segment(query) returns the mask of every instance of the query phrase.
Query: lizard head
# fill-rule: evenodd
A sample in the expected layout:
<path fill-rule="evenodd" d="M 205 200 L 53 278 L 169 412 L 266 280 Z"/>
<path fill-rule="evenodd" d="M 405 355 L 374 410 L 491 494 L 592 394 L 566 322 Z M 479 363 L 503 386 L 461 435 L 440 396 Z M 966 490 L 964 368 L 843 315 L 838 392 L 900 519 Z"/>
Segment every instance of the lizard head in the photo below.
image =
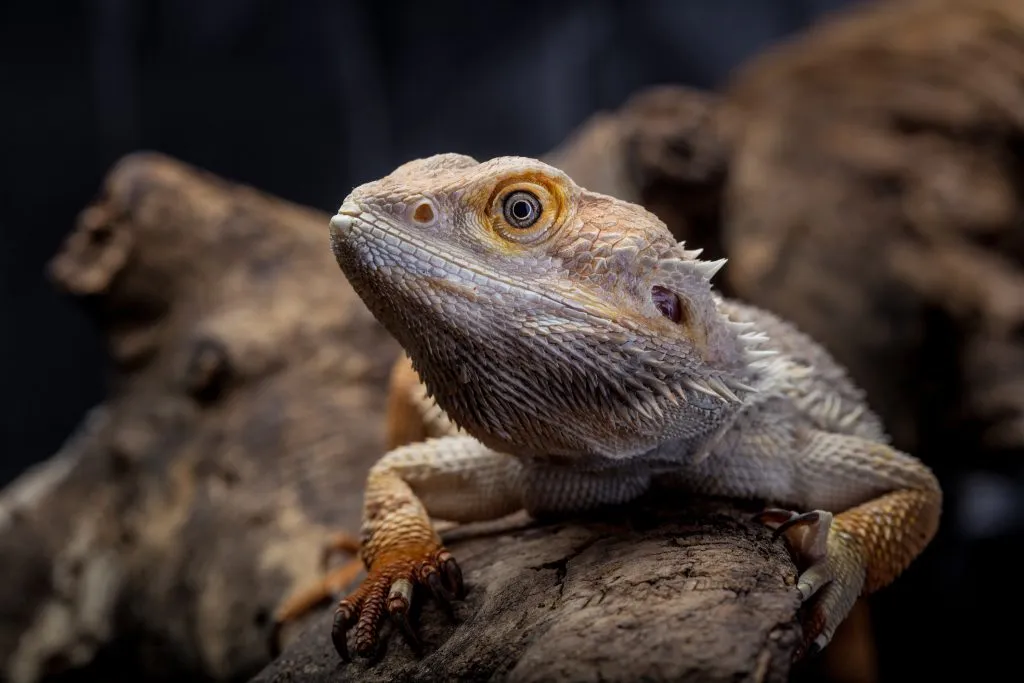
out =
<path fill-rule="evenodd" d="M 638 206 L 582 189 L 560 170 L 530 158 L 504 157 L 480 163 L 465 155 L 445 154 L 409 162 L 382 179 L 359 186 L 346 199 L 331 223 L 331 245 L 341 268 L 371 311 L 403 346 L 430 393 L 456 424 L 494 448 L 521 455 L 566 458 L 599 455 L 618 459 L 644 453 L 665 440 L 700 436 L 735 409 L 742 386 L 735 379 L 746 363 L 743 338 L 718 311 L 709 279 L 724 262 L 699 261 L 699 251 L 686 251 L 657 217 Z"/>

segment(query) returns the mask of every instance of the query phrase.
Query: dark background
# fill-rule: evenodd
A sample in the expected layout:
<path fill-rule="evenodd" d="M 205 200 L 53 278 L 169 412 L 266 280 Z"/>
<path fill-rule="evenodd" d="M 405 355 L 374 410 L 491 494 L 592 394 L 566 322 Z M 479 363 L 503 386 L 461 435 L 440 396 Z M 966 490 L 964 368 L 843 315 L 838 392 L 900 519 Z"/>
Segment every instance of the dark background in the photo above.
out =
<path fill-rule="evenodd" d="M 538 2 L 380 2 L 217 0 L 96 0 L 92 1 L 0 0 L 0 230 L 2 408 L 0 412 L 0 485 L 54 452 L 89 407 L 103 398 L 106 363 L 100 339 L 82 313 L 47 284 L 44 268 L 111 166 L 123 153 L 151 148 L 287 199 L 331 212 L 354 185 L 384 174 L 405 160 L 452 150 L 483 158 L 501 154 L 541 155 L 559 143 L 592 112 L 616 107 L 642 87 L 664 82 L 718 88 L 739 63 L 852 0 L 697 0 Z M 1017 580 L 1008 559 L 1010 520 L 1022 496 L 997 479 L 968 476 L 943 484 L 960 491 L 967 504 L 955 513 L 950 530 L 908 581 L 880 594 L 873 604 L 884 674 L 933 673 L 966 658 L 1006 664 L 1015 654 L 1001 645 L 1019 620 L 999 611 L 999 593 Z M 923 621 L 907 612 L 924 608 L 934 618 L 917 631 Z M 965 650 L 957 653 L 958 630 L 963 629 Z M 1001 646 L 984 650 L 990 632 Z"/>
<path fill-rule="evenodd" d="M 105 355 L 95 331 L 79 311 L 50 288 L 44 267 L 100 185 L 104 173 L 122 154 L 141 149 L 156 150 L 288 199 L 332 212 L 353 186 L 386 173 L 409 158 L 453 150 L 482 158 L 508 153 L 538 155 L 550 150 L 594 110 L 615 107 L 640 87 L 661 82 L 717 87 L 736 64 L 847 1 L 835 0 L 700 0 L 537 2 L 408 2 L 313 0 L 96 0 L 90 1 L 0 0 L 0 208 L 2 297 L 0 447 L 0 486 L 32 463 L 53 454 L 88 407 L 102 399 Z"/>

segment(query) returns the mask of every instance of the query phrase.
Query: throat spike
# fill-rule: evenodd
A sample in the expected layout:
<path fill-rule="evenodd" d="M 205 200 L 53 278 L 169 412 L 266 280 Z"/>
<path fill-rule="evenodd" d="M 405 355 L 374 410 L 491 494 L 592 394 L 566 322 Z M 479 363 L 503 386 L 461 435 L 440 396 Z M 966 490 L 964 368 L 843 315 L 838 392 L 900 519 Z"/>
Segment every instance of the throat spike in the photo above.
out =
<path fill-rule="evenodd" d="M 708 396 L 722 400 L 723 397 L 704 383 L 698 380 L 691 378 L 687 378 L 683 380 L 686 387 L 693 391 L 704 394 Z"/>
<path fill-rule="evenodd" d="M 720 397 L 739 404 L 741 400 L 724 382 L 716 378 L 712 378 L 707 381 L 708 386 Z"/>

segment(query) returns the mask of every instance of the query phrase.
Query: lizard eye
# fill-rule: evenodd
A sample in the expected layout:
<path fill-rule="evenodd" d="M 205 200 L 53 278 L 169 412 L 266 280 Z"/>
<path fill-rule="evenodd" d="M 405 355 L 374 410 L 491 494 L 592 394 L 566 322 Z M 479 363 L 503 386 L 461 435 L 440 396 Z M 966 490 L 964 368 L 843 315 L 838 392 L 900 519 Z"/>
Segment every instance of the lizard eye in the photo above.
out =
<path fill-rule="evenodd" d="M 542 211 L 541 203 L 534 194 L 524 191 L 516 191 L 509 194 L 503 202 L 503 211 L 505 219 L 511 226 L 524 229 L 533 226 L 540 218 Z"/>
<path fill-rule="evenodd" d="M 558 224 L 560 216 L 564 213 L 564 201 L 556 185 L 533 177 L 511 177 L 495 187 L 488 201 L 487 217 L 496 236 L 506 241 L 521 245 L 535 245 L 550 235 L 550 229 Z"/>

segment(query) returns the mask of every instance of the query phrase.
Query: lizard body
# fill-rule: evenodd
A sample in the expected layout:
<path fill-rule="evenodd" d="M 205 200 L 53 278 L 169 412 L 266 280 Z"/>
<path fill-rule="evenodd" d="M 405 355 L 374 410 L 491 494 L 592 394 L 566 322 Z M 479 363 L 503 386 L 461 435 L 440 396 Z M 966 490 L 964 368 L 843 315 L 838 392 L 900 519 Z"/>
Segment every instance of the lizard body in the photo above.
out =
<path fill-rule="evenodd" d="M 460 570 L 435 531 L 430 519 L 466 522 L 497 518 L 524 508 L 533 515 L 572 512 L 631 501 L 656 485 L 707 494 L 767 500 L 780 507 L 766 510 L 760 518 L 784 536 L 803 567 L 796 586 L 811 606 L 805 626 L 805 648 L 821 649 L 858 598 L 891 583 L 926 546 L 937 531 L 942 496 L 937 480 L 923 463 L 891 447 L 880 422 L 841 367 L 813 340 L 768 312 L 718 296 L 710 281 L 725 261 L 707 262 L 675 240 L 659 219 L 639 206 L 584 190 L 559 170 L 529 158 L 503 157 L 480 163 L 464 155 L 446 154 L 409 162 L 386 177 L 354 189 L 330 223 L 331 243 L 339 265 L 369 308 L 406 350 L 410 360 L 397 367 L 393 382 L 406 396 L 395 410 L 417 413 L 425 440 L 392 448 L 370 471 L 366 488 L 361 556 L 368 573 L 362 584 L 339 604 L 333 632 L 335 647 L 347 659 L 347 635 L 353 629 L 357 653 L 373 652 L 380 620 L 387 611 L 412 639 L 407 617 L 415 583 L 426 584 L 442 601 L 459 597 L 463 589 Z"/>

